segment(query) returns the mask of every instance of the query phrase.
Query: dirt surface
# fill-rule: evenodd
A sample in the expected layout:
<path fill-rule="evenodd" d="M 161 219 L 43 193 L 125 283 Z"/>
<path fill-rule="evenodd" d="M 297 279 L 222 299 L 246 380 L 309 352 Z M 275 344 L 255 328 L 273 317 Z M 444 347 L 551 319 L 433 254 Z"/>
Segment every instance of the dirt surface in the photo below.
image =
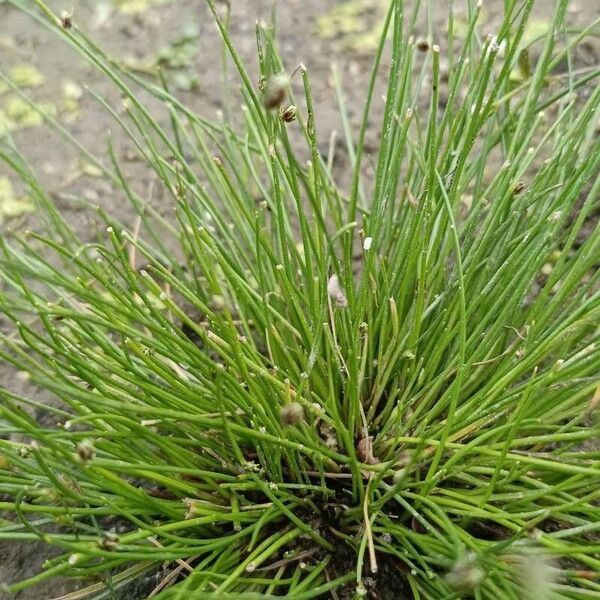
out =
<path fill-rule="evenodd" d="M 340 128 L 331 68 L 334 63 L 340 73 L 352 126 L 359 122 L 372 59 L 374 36 L 384 0 L 231 0 L 231 28 L 236 47 L 248 64 L 252 77 L 256 77 L 254 22 L 270 19 L 273 5 L 277 6 L 277 32 L 280 49 L 290 72 L 303 62 L 309 70 L 317 113 L 318 127 L 323 147 L 327 147 L 331 132 Z M 123 59 L 141 69 L 148 69 L 159 58 L 179 96 L 205 117 L 215 117 L 223 108 L 221 91 L 224 77 L 218 34 L 204 0 L 73 0 L 66 2 L 53 0 L 47 3 L 57 12 L 74 5 L 73 21 L 110 55 Z M 21 77 L 29 96 L 45 104 L 83 145 L 104 158 L 109 135 L 135 190 L 148 195 L 163 214 L 171 214 L 171 206 L 152 185 L 152 176 L 134 156 L 113 119 L 87 89 L 99 94 L 120 111 L 121 102 L 112 84 L 55 35 L 4 1 L 0 0 L 0 70 Z M 14 102 L 14 93 L 6 91 L 0 94 L 0 134 L 9 125 L 17 143 L 68 221 L 72 223 L 84 242 L 93 239 L 97 232 L 89 211 L 81 209 L 80 200 L 99 206 L 127 224 L 133 216 L 126 203 L 50 128 L 38 123 Z M 54 552 L 37 544 L 20 545 L 3 542 L 0 546 L 0 582 L 12 582 L 34 575 Z M 34 226 L 36 216 L 19 204 L 2 218 L 2 201 L 10 194 L 0 192 L 0 235 Z M 46 397 L 6 365 L 0 364 L 0 385 L 27 396 Z M 574 25 L 588 24 L 600 15 L 600 2 L 580 0 L 570 2 L 570 18 Z M 54 598 L 73 588 L 73 583 L 50 581 L 17 596 L 20 600 Z M 432 0 L 432 30 L 428 35 L 435 42 L 444 35 L 448 2 Z M 485 29 L 492 33 L 501 13 L 504 0 L 485 1 Z M 382 102 L 377 103 L 367 138 L 367 148 L 374 152 L 377 146 L 377 116 L 382 110 Z M 539 0 L 533 21 L 541 28 L 553 4 L 551 0 Z M 15 202 L 25 193 L 13 176 L 0 164 L 0 178 L 10 176 Z M 598 47 L 584 47 L 582 61 L 598 60 Z M 127 599 L 145 598 L 145 592 L 130 592 Z M 136 14 L 119 10 L 118 6 L 143 9 Z M 344 17 L 353 6 L 359 8 L 354 16 Z M 456 11 L 467 3 L 454 0 Z M 0 327 L 8 327 L 0 314 Z"/>

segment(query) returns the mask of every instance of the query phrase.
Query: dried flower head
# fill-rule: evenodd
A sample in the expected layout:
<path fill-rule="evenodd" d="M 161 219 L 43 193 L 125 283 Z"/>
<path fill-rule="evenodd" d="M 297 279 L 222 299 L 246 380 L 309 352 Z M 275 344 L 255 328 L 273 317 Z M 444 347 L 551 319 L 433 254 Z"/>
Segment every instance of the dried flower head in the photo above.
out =
<path fill-rule="evenodd" d="M 118 546 L 119 538 L 115 533 L 111 532 L 105 532 L 102 537 L 97 544 L 100 549 L 111 552 L 116 550 Z"/>
<path fill-rule="evenodd" d="M 327 290 L 329 295 L 336 305 L 341 308 L 346 308 L 348 304 L 346 296 L 339 282 L 338 276 L 334 274 L 329 278 Z"/>
<path fill-rule="evenodd" d="M 18 456 L 22 458 L 28 458 L 30 455 L 32 450 L 30 446 L 24 445 L 19 447 L 18 446 L 17 452 Z"/>
<path fill-rule="evenodd" d="M 515 186 L 513 189 L 513 194 L 517 195 L 521 193 L 525 188 L 525 186 L 524 182 L 520 181 L 515 185 Z"/>
<path fill-rule="evenodd" d="M 67 30 L 72 28 L 72 25 L 73 11 L 69 12 L 65 11 L 63 11 L 61 15 L 61 20 L 60 18 L 61 25 L 63 28 Z"/>
<path fill-rule="evenodd" d="M 259 464 L 253 460 L 248 460 L 242 464 L 242 468 L 244 472 L 249 472 L 258 473 L 262 470 Z"/>
<path fill-rule="evenodd" d="M 304 410 L 301 404 L 297 402 L 292 402 L 283 406 L 280 411 L 280 420 L 283 426 L 292 426 L 298 424 L 304 420 Z"/>
<path fill-rule="evenodd" d="M 89 440 L 82 440 L 77 446 L 77 456 L 80 462 L 85 463 L 89 462 L 94 457 L 95 453 L 93 443 Z"/>
<path fill-rule="evenodd" d="M 330 424 L 325 421 L 321 421 L 319 424 L 319 431 L 320 435 L 324 442 L 327 447 L 334 450 L 338 450 L 338 445 L 336 433 L 335 428 Z"/>
<path fill-rule="evenodd" d="M 472 552 L 457 560 L 445 577 L 446 581 L 451 587 L 460 592 L 467 593 L 473 591 L 483 580 L 485 575 L 482 569 L 478 563 L 476 557 Z"/>
<path fill-rule="evenodd" d="M 265 107 L 269 110 L 275 109 L 281 106 L 287 98 L 289 79 L 288 75 L 284 73 L 280 73 L 272 76 L 268 79 L 265 85 L 263 102 Z"/>
<path fill-rule="evenodd" d="M 428 40 L 425 38 L 418 38 L 416 41 L 416 47 L 418 51 L 422 52 L 426 52 L 429 50 L 430 46 Z"/>
<path fill-rule="evenodd" d="M 200 502 L 194 499 L 186 497 L 182 501 L 186 510 L 185 519 L 190 519 L 196 517 L 196 508 Z"/>
<path fill-rule="evenodd" d="M 297 108 L 293 105 L 289 105 L 281 110 L 280 117 L 283 122 L 288 123 L 293 122 L 297 117 Z"/>

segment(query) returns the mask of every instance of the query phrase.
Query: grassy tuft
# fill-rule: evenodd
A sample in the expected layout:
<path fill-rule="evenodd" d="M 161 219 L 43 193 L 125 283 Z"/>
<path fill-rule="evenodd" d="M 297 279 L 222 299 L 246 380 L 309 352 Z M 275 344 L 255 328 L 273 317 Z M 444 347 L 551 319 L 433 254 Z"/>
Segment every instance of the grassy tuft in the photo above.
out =
<path fill-rule="evenodd" d="M 595 28 L 575 33 L 564 24 L 568 0 L 557 0 L 549 36 L 525 42 L 532 0 L 505 0 L 505 14 L 495 37 L 479 35 L 480 4 L 472 5 L 461 37 L 450 11 L 447 32 L 430 32 L 430 42 L 417 37 L 415 22 L 426 9 L 390 0 L 360 128 L 353 130 L 339 90 L 340 108 L 351 171 L 344 186 L 333 177 L 331 161 L 321 156 L 308 71 L 285 69 L 268 28 L 257 28 L 260 82 L 252 81 L 236 52 L 219 8 L 207 0 L 241 84 L 242 106 L 215 123 L 200 117 L 160 86 L 127 72 L 85 36 L 71 17 L 67 26 L 40 1 L 9 0 L 56 33 L 109 78 L 124 98 L 125 114 L 100 97 L 171 201 L 175 219 L 166 219 L 130 185 L 112 148 L 106 161 L 87 151 L 49 115 L 44 115 L 133 205 L 138 217 L 128 226 L 97 210 L 103 233 L 87 243 L 65 222 L 15 144 L 6 136 L 0 143 L 0 157 L 28 187 L 45 227 L 0 239 L 0 310 L 12 325 L 0 336 L 0 356 L 56 398 L 50 404 L 0 389 L 0 508 L 8 518 L 0 522 L 0 541 L 40 539 L 62 550 L 38 576 L 8 587 L 14 593 L 57 575 L 75 577 L 85 591 L 66 597 L 119 597 L 128 584 L 159 571 L 150 590 L 161 600 L 200 598 L 459 598 L 531 598 L 531 589 L 553 598 L 600 598 L 600 460 L 598 408 L 600 393 L 600 229 L 594 216 L 600 195 L 599 68 L 579 68 L 571 59 L 576 45 Z M 365 154 L 365 137 L 379 75 L 389 61 L 379 149 L 370 165 Z M 156 119 L 139 100 L 141 90 L 162 102 L 169 119 Z"/>

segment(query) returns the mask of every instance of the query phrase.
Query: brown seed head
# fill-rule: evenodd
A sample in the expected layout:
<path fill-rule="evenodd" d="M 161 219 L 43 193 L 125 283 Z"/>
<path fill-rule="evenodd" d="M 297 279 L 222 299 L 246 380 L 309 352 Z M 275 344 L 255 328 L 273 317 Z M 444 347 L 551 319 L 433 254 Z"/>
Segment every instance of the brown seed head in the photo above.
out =
<path fill-rule="evenodd" d="M 77 446 L 77 456 L 82 463 L 89 462 L 94 457 L 95 453 L 94 447 L 92 442 L 88 440 L 82 440 Z"/>
<path fill-rule="evenodd" d="M 72 22 L 73 14 L 65 11 L 63 11 L 61 15 L 61 20 L 60 18 L 61 25 L 63 28 L 67 30 L 72 28 Z"/>
<path fill-rule="evenodd" d="M 292 426 L 298 424 L 304 420 L 304 410 L 301 404 L 297 402 L 292 402 L 283 406 L 280 411 L 280 420 L 283 426 Z"/>
<path fill-rule="evenodd" d="M 525 188 L 525 186 L 524 182 L 520 181 L 515 185 L 515 186 L 513 189 L 513 194 L 517 195 L 521 193 Z"/>
<path fill-rule="evenodd" d="M 430 46 L 428 40 L 425 38 L 418 38 L 416 41 L 416 48 L 421 52 L 426 52 L 429 50 Z"/>
<path fill-rule="evenodd" d="M 103 550 L 111 552 L 116 550 L 118 546 L 119 538 L 117 535 L 111 532 L 105 532 L 102 537 L 98 542 L 98 547 Z"/>
<path fill-rule="evenodd" d="M 296 119 L 297 115 L 297 109 L 295 105 L 290 105 L 285 108 L 281 110 L 280 117 L 283 122 L 288 123 L 292 122 Z"/>
<path fill-rule="evenodd" d="M 269 110 L 276 109 L 286 102 L 289 83 L 289 79 L 288 75 L 284 73 L 280 73 L 272 76 L 268 79 L 265 85 L 263 102 L 265 107 Z"/>

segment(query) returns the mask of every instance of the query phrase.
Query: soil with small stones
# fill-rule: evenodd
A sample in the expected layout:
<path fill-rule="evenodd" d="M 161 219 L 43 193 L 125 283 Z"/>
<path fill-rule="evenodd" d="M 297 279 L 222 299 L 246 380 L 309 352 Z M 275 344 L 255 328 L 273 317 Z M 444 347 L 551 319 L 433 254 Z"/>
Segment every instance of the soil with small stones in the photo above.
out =
<path fill-rule="evenodd" d="M 112 56 L 143 59 L 180 36 L 183 28 L 191 22 L 199 27 L 198 54 L 191 65 L 200 85 L 194 92 L 181 92 L 180 96 L 201 114 L 210 118 L 224 108 L 220 91 L 223 79 L 217 32 L 204 0 L 176 0 L 150 8 L 136 17 L 103 10 L 111 1 L 81 0 L 68 3 L 52 0 L 47 3 L 58 13 L 74 4 L 74 21 Z M 278 4 L 277 29 L 281 52 L 290 71 L 302 63 L 308 67 L 312 82 L 322 148 L 327 148 L 332 130 L 341 130 L 331 72 L 332 62 L 336 65 L 344 87 L 351 125 L 358 127 L 372 58 L 372 51 L 348 47 L 341 38 L 324 39 L 317 35 L 317 20 L 345 0 L 288 0 Z M 101 180 L 81 171 L 76 154 L 48 127 L 32 127 L 16 132 L 15 139 L 63 214 L 85 243 L 97 235 L 96 222 L 72 199 L 80 198 L 99 206 L 125 223 L 132 223 L 132 214 L 126 203 Z M 0 1 L 0 68 L 5 71 L 18 64 L 35 64 L 44 75 L 45 83 L 31 92 L 38 101 L 51 102 L 61 97 L 63 83 L 68 80 L 87 87 L 107 98 L 115 106 L 119 105 L 119 96 L 108 82 L 53 33 L 37 25 L 8 3 Z M 151 173 L 131 156 L 130 148 L 108 114 L 88 92 L 78 102 L 76 118 L 70 118 L 67 127 L 83 145 L 104 156 L 109 133 L 135 190 L 147 195 L 162 214 L 169 215 L 173 207 L 154 188 Z M 231 27 L 235 45 L 256 75 L 254 26 L 257 20 L 269 20 L 273 2 L 266 0 L 231 0 Z M 58 551 L 38 543 L 25 544 L 0 542 L 0 582 L 14 582 L 38 573 L 44 561 L 56 555 Z M 392 558 L 382 558 L 378 575 L 366 579 L 370 598 L 389 600 L 411 597 L 397 563 Z M 0 364 L 0 386 L 29 397 L 47 401 L 47 395 L 21 377 L 8 365 Z M 52 579 L 15 596 L 20 600 L 55 598 L 73 589 L 73 582 Z M 577 0 L 570 3 L 571 20 L 575 25 L 588 24 L 600 16 L 600 3 Z M 120 592 L 117 597 L 133 600 L 144 598 L 165 573 L 157 572 L 140 581 L 138 586 Z M 333 579 L 354 567 L 354 554 L 339 551 L 329 574 Z M 485 3 L 487 28 L 493 33 L 505 0 L 490 0 Z M 380 102 L 375 108 L 367 134 L 367 151 L 375 152 L 378 140 L 377 122 L 383 108 Z M 24 229 L 35 226 L 35 214 L 0 226 L 0 235 L 11 229 Z M 441 10 L 433 10 L 433 32 L 445 30 L 447 3 L 440 1 Z M 553 4 L 552 0 L 539 0 L 535 10 L 536 19 L 548 15 Z M 587 42 L 587 53 L 597 61 L 600 51 L 596 42 Z M 337 170 L 342 174 L 348 163 L 340 149 Z M 350 588 L 338 591 L 337 598 L 350 598 Z M 0 328 L 8 328 L 8 323 L 0 316 Z M 150 108 L 157 108 L 156 102 L 148 98 Z M 454 1 L 457 11 L 464 2 Z M 0 176 L 6 171 L 0 165 Z"/>

